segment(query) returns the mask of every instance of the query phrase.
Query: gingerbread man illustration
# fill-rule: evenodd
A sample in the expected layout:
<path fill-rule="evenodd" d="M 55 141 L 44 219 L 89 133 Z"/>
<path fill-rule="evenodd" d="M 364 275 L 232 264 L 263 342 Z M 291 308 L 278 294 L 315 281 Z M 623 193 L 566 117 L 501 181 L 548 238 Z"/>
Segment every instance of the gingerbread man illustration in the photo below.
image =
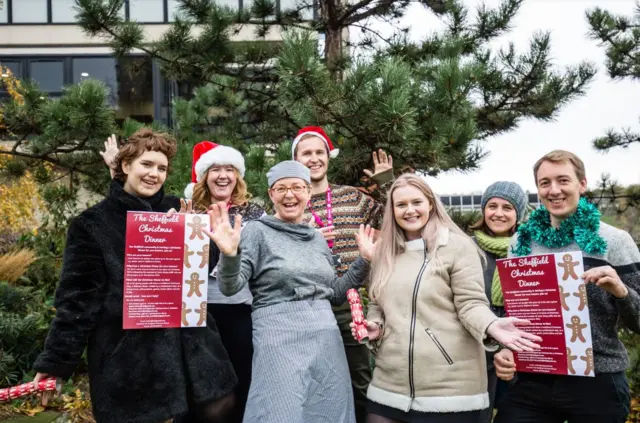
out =
<path fill-rule="evenodd" d="M 190 256 L 194 254 L 194 252 L 189 250 L 188 246 L 185 242 L 184 253 L 184 263 L 187 268 L 190 268 L 191 266 L 189 260 Z"/>
<path fill-rule="evenodd" d="M 197 255 L 201 257 L 201 261 L 199 267 L 199 268 L 203 268 L 208 264 L 209 258 L 209 244 L 205 244 L 202 249 L 201 251 L 197 252 Z"/>
<path fill-rule="evenodd" d="M 206 323 L 207 317 L 207 305 L 206 301 L 202 301 L 204 302 L 201 302 L 200 307 L 197 311 L 199 315 L 199 319 L 197 323 L 197 326 L 201 326 Z"/>
<path fill-rule="evenodd" d="M 581 284 L 578 288 L 578 292 L 574 293 L 573 296 L 578 297 L 580 300 L 579 307 L 578 305 L 578 310 L 581 311 L 586 307 L 587 303 L 587 295 L 586 286 L 585 284 Z"/>
<path fill-rule="evenodd" d="M 560 296 L 561 304 L 562 308 L 566 311 L 569 311 L 569 307 L 566 303 L 566 297 L 567 299 L 570 295 L 570 293 L 565 293 L 563 286 L 559 285 Z"/>
<path fill-rule="evenodd" d="M 183 327 L 184 326 L 189 326 L 189 323 L 187 319 L 187 315 L 191 312 L 192 312 L 192 309 L 187 308 L 187 306 L 186 302 L 183 301 L 182 304 L 182 315 L 181 319 Z"/>
<path fill-rule="evenodd" d="M 571 254 L 564 254 L 562 258 L 563 262 L 558 264 L 558 266 L 563 268 L 564 272 L 562 278 L 563 281 L 565 281 L 571 276 L 575 280 L 579 279 L 575 272 L 574 267 L 580 264 L 578 261 L 574 262 Z"/>
<path fill-rule="evenodd" d="M 199 216 L 194 216 L 193 219 L 192 223 L 187 223 L 187 227 L 188 226 L 192 228 L 192 232 L 189 238 L 190 240 L 194 240 L 196 237 L 201 240 L 205 240 L 202 230 L 206 228 L 206 224 L 202 222 L 201 217 Z"/>
<path fill-rule="evenodd" d="M 584 361 L 586 363 L 586 367 L 584 373 L 585 376 L 589 375 L 593 370 L 594 368 L 594 361 L 593 352 L 592 348 L 587 348 L 585 352 L 586 356 L 581 356 L 580 359 Z"/>
<path fill-rule="evenodd" d="M 566 327 L 571 329 L 572 331 L 570 342 L 575 342 L 578 338 L 582 343 L 586 343 L 586 340 L 582 332 L 588 325 L 581 323 L 580 316 L 574 315 L 571 319 L 571 323 L 566 325 Z"/>
<path fill-rule="evenodd" d="M 191 274 L 190 279 L 186 280 L 185 283 L 189 285 L 190 288 L 187 294 L 187 297 L 190 297 L 195 293 L 197 297 L 201 297 L 202 295 L 200 290 L 200 286 L 206 281 L 202 280 L 198 280 L 198 273 L 195 272 Z"/>
<path fill-rule="evenodd" d="M 572 355 L 572 350 L 568 347 L 566 348 L 567 352 L 567 364 L 569 372 L 575 376 L 576 372 L 573 366 L 573 362 L 576 358 L 577 360 L 577 355 Z"/>

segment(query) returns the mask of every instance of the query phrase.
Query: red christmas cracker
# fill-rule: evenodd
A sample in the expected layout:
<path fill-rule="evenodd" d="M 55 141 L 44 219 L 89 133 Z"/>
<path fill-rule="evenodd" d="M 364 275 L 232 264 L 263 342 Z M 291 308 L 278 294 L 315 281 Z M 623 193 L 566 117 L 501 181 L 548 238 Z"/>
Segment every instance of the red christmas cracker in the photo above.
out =
<path fill-rule="evenodd" d="M 355 325 L 356 338 L 360 343 L 364 343 L 368 341 L 368 331 L 364 323 L 364 316 L 363 309 L 362 305 L 360 301 L 360 296 L 357 290 L 353 289 L 349 289 L 347 292 L 347 298 L 350 305 L 351 310 L 352 320 Z"/>
<path fill-rule="evenodd" d="M 39 381 L 37 385 L 33 382 L 31 382 L 4 389 L 0 389 L 0 402 L 4 402 L 19 398 L 38 392 L 54 391 L 58 389 L 56 378 L 49 378 Z"/>

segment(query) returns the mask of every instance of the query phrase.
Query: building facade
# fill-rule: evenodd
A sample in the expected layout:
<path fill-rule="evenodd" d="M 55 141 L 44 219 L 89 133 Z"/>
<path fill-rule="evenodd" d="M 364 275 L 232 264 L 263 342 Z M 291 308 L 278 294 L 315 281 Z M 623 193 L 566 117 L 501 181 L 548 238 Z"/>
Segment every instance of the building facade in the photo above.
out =
<path fill-rule="evenodd" d="M 449 195 L 448 194 L 440 196 L 440 199 L 447 209 L 466 212 L 475 211 L 481 211 L 481 202 L 482 194 L 457 194 Z M 538 208 L 541 203 L 537 193 L 527 193 L 529 205 L 532 208 Z"/>
<path fill-rule="evenodd" d="M 145 123 L 155 120 L 171 125 L 171 101 L 182 93 L 179 84 L 164 78 L 160 65 L 140 51 L 133 51 L 130 56 L 116 60 L 104 39 L 88 37 L 75 22 L 75 0 L 0 0 L 0 64 L 9 68 L 16 77 L 36 81 L 42 90 L 54 97 L 62 94 L 63 87 L 90 78 L 102 80 L 110 90 L 109 101 L 115 109 L 118 122 L 130 117 Z M 147 39 L 156 40 L 168 29 L 178 9 L 178 0 L 126 0 L 120 14 L 125 19 L 142 23 Z M 252 25 L 243 25 L 231 38 L 235 41 L 256 41 L 255 29 Z M 236 9 L 243 10 L 251 7 L 253 0 L 218 0 L 220 4 Z M 276 12 L 296 7 L 297 0 L 276 0 Z M 281 31 L 274 27 L 261 41 L 281 41 Z M 306 19 L 313 20 L 316 7 L 309 7 L 301 14 Z M 7 96 L 0 84 L 0 97 Z"/>

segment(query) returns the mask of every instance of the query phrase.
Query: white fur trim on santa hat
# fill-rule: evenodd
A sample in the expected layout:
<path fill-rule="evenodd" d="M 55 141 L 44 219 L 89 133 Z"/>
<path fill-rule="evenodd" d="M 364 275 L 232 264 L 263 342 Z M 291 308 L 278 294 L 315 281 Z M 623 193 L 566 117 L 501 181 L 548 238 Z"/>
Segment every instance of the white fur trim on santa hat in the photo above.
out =
<path fill-rule="evenodd" d="M 195 185 L 194 183 L 189 183 L 186 187 L 184 191 L 184 197 L 187 199 L 192 199 L 193 195 L 193 192 Z"/>
<path fill-rule="evenodd" d="M 237 150 L 231 147 L 222 145 L 218 145 L 218 146 L 210 150 L 202 155 L 195 165 L 195 169 L 198 181 L 200 181 L 209 168 L 214 165 L 231 165 L 235 167 L 243 178 L 244 177 L 245 171 L 245 163 L 242 154 Z"/>
<path fill-rule="evenodd" d="M 317 132 L 313 131 L 308 131 L 310 132 L 305 132 L 299 135 L 293 140 L 292 147 L 292 159 L 296 160 L 295 159 L 295 151 L 298 144 L 302 138 L 309 136 L 315 136 L 323 140 L 326 146 L 329 151 L 329 156 L 332 158 L 336 158 L 339 153 L 339 149 L 335 148 L 331 151 L 330 149 L 328 141 L 323 135 Z"/>

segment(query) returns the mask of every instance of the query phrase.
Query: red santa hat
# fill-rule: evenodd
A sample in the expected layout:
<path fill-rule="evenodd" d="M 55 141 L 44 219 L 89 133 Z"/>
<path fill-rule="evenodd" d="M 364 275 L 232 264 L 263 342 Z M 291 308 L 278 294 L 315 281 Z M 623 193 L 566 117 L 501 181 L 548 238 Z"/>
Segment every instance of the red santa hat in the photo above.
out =
<path fill-rule="evenodd" d="M 339 149 L 335 148 L 332 142 L 325 132 L 321 127 L 315 126 L 308 126 L 299 130 L 298 134 L 293 141 L 292 148 L 292 157 L 295 161 L 295 154 L 296 148 L 301 139 L 308 136 L 315 136 L 323 140 L 326 145 L 329 152 L 329 156 L 333 158 L 337 157 L 339 153 Z"/>
<path fill-rule="evenodd" d="M 210 167 L 214 165 L 231 165 L 237 169 L 241 177 L 244 177 L 245 171 L 245 163 L 242 154 L 237 150 L 229 146 L 219 145 L 209 141 L 202 141 L 194 146 L 193 151 L 193 161 L 191 183 L 188 184 L 184 192 L 185 198 L 191 199 L 193 194 L 193 189 L 196 183 L 202 180 Z"/>

